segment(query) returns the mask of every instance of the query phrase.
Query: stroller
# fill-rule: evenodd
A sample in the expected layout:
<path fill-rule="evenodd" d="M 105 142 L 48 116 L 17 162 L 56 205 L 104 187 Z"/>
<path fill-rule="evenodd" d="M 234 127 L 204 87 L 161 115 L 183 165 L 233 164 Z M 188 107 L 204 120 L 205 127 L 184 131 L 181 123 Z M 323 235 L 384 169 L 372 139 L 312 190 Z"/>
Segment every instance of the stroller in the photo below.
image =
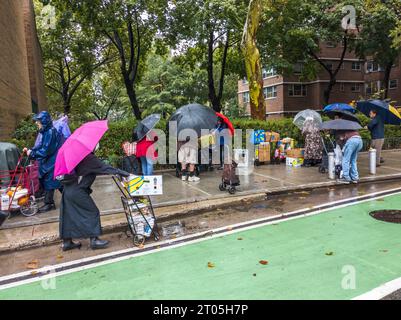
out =
<path fill-rule="evenodd" d="M 341 177 L 342 169 L 342 151 L 339 145 L 335 144 L 331 139 L 332 138 L 328 137 L 325 139 L 321 136 L 323 147 L 323 152 L 322 161 L 319 167 L 319 172 L 323 174 L 327 173 L 328 171 L 329 164 L 328 163 L 328 154 L 332 151 L 335 155 L 335 174 L 336 178 L 340 178 Z"/>

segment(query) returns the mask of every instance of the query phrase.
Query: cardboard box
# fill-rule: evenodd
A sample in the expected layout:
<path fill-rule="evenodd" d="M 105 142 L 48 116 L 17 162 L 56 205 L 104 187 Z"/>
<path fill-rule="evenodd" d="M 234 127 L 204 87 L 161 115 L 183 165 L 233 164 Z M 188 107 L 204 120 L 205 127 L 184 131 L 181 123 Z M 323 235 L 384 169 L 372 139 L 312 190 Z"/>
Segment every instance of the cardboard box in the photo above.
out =
<path fill-rule="evenodd" d="M 286 151 L 286 156 L 290 158 L 304 158 L 304 153 L 305 149 L 297 148 L 293 149 L 291 149 Z"/>
<path fill-rule="evenodd" d="M 261 162 L 269 162 L 271 158 L 271 152 L 270 143 L 261 143 L 255 151 L 255 158 Z"/>
<path fill-rule="evenodd" d="M 272 131 L 269 131 L 265 133 L 267 143 L 268 142 L 279 142 L 280 140 L 280 134 Z"/>
<path fill-rule="evenodd" d="M 132 196 L 155 195 L 163 195 L 162 175 L 148 176 L 140 176 L 132 175 L 128 177 L 128 181 L 126 185 L 128 191 Z"/>
<path fill-rule="evenodd" d="M 286 165 L 292 167 L 301 167 L 304 162 L 304 159 L 302 158 L 293 158 L 287 157 L 286 160 Z"/>

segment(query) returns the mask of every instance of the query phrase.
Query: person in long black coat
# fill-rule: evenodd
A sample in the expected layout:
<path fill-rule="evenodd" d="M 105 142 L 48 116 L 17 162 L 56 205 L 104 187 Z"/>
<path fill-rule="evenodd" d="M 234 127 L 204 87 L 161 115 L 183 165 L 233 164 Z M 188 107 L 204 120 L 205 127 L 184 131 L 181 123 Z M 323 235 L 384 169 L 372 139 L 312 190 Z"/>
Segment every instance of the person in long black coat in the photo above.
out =
<path fill-rule="evenodd" d="M 63 245 L 62 249 L 65 251 L 81 247 L 81 243 L 72 241 L 72 239 L 83 238 L 90 238 L 90 245 L 92 249 L 99 249 L 107 247 L 108 241 L 99 239 L 101 232 L 100 212 L 90 195 L 92 192 L 91 187 L 95 180 L 97 175 L 117 175 L 127 177 L 129 173 L 112 167 L 104 163 L 91 153 L 82 160 L 75 169 L 75 173 L 70 175 L 66 175 L 62 181 L 64 188 L 61 201 L 60 212 L 60 237 L 63 241 Z"/>

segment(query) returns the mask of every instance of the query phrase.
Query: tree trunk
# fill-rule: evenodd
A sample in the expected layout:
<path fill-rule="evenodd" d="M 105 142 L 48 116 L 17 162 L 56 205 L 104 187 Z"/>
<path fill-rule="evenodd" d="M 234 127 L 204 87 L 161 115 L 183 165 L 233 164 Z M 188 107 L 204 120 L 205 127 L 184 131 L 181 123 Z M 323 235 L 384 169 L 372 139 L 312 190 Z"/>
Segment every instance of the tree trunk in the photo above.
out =
<path fill-rule="evenodd" d="M 127 94 L 129 98 L 132 108 L 134 115 L 137 120 L 141 120 L 142 119 L 140 110 L 135 91 L 133 82 L 129 81 L 128 79 L 124 79 L 124 83 L 126 88 Z"/>
<path fill-rule="evenodd" d="M 214 34 L 213 30 L 209 32 L 208 47 L 208 65 L 207 69 L 208 73 L 208 94 L 209 100 L 212 106 L 213 110 L 220 112 L 221 108 L 220 102 L 217 96 L 215 88 L 214 79 L 214 75 L 213 54 Z"/>
<path fill-rule="evenodd" d="M 263 81 L 261 64 L 260 53 L 257 46 L 256 37 L 260 19 L 263 9 L 262 0 L 251 0 L 249 4 L 248 12 L 243 35 L 241 46 L 245 61 L 245 64 L 249 85 L 250 102 L 251 116 L 254 119 L 265 120 L 266 116 L 266 109 L 264 101 L 263 88 Z"/>
<path fill-rule="evenodd" d="M 324 92 L 324 95 L 325 105 L 328 105 L 330 102 L 330 98 L 332 90 L 336 83 L 336 78 L 332 77 L 329 82 L 328 86 Z"/>
<path fill-rule="evenodd" d="M 390 78 L 393 62 L 392 62 L 385 66 L 384 79 L 384 90 L 383 99 L 387 99 L 388 98 L 389 88 L 389 84 Z"/>

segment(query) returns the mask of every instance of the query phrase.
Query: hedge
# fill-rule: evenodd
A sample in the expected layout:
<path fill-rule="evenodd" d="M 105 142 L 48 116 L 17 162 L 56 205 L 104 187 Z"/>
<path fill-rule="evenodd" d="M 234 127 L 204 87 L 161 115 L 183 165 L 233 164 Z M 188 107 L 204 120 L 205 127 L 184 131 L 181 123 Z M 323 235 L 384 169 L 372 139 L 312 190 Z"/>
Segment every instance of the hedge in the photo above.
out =
<path fill-rule="evenodd" d="M 131 118 L 126 120 L 118 122 L 110 122 L 108 131 L 101 141 L 100 148 L 97 152 L 98 156 L 108 161 L 114 165 L 119 165 L 123 154 L 121 146 L 124 141 L 131 139 L 133 129 L 137 123 L 136 119 Z M 295 140 L 297 146 L 302 146 L 304 140 L 300 130 L 292 123 L 293 119 L 289 118 L 278 119 L 263 121 L 248 119 L 231 119 L 235 128 L 243 130 L 244 136 L 247 129 L 262 129 L 277 132 L 283 137 L 290 137 Z M 26 146 L 33 146 L 37 132 L 36 127 L 30 117 L 28 117 L 22 121 L 15 131 L 13 138 L 11 142 L 16 144 L 21 149 Z M 386 144 L 386 148 L 399 148 L 401 145 L 401 126 L 393 126 L 387 125 L 385 132 L 389 142 Z M 365 141 L 365 147 L 370 139 L 370 134 L 368 130 L 361 130 L 360 132 L 362 137 Z M 369 119 L 363 115 L 358 115 L 363 126 L 367 125 Z M 166 130 L 166 119 L 159 122 L 156 128 Z M 70 126 L 72 130 L 80 126 L 80 122 L 73 122 Z"/>

